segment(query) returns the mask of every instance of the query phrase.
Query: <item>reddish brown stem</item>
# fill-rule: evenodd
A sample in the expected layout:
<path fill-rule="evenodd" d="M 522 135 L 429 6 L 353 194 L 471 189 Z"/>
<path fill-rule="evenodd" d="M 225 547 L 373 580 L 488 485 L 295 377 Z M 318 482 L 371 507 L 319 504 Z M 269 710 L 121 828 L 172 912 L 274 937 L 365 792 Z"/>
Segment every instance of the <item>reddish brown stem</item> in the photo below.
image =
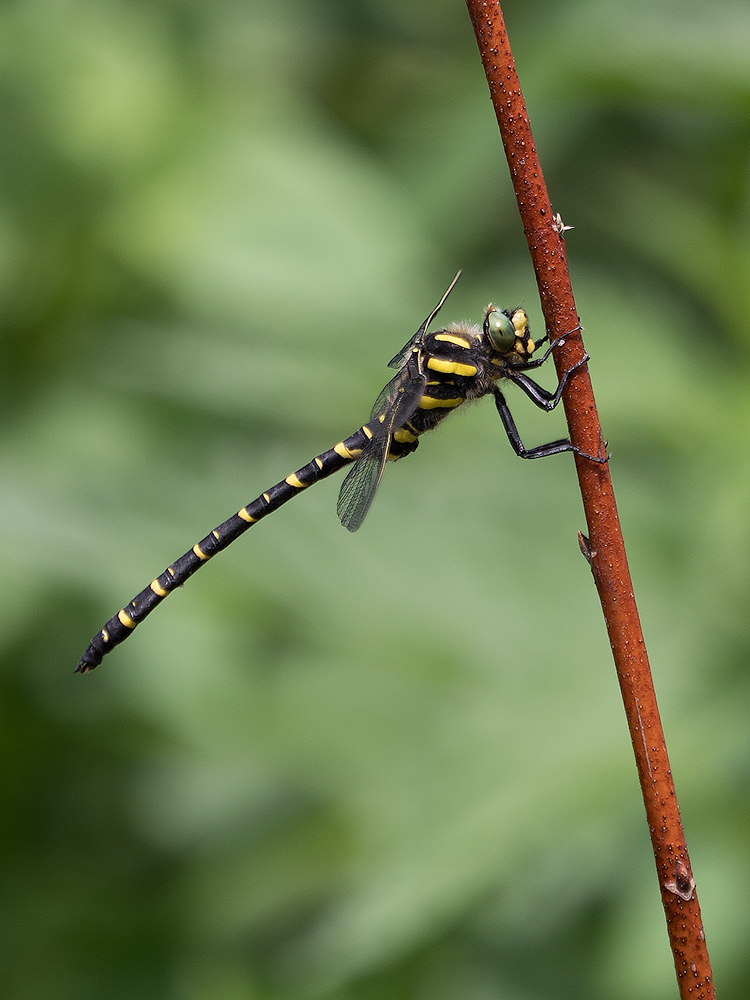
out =
<path fill-rule="evenodd" d="M 634 595 L 608 466 L 576 456 L 576 462 L 589 536 L 581 539 L 581 548 L 590 564 L 601 601 L 624 704 L 639 775 L 681 997 L 710 999 L 715 996 L 708 954 L 649 664 Z M 575 329 L 578 321 L 560 225 L 556 225 L 537 154 L 499 2 L 492 0 L 467 0 L 502 138 L 538 284 L 543 312 L 551 337 Z M 598 454 L 604 445 L 588 372 L 584 366 L 571 379 L 562 398 L 572 441 L 587 454 Z M 558 373 L 568 369 L 584 355 L 580 332 L 568 338 L 555 357 Z"/>

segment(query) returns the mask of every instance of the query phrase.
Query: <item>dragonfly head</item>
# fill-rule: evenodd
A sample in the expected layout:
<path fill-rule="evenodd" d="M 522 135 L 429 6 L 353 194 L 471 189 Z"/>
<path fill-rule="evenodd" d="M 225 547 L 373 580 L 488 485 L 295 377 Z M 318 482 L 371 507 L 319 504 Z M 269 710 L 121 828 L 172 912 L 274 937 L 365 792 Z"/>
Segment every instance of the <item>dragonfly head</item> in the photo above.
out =
<path fill-rule="evenodd" d="M 484 333 L 494 350 L 505 358 L 515 355 L 513 359 L 523 362 L 528 361 L 536 349 L 536 345 L 530 335 L 527 313 L 520 308 L 513 311 L 505 310 L 498 310 L 491 303 L 485 311 L 483 326 Z"/>

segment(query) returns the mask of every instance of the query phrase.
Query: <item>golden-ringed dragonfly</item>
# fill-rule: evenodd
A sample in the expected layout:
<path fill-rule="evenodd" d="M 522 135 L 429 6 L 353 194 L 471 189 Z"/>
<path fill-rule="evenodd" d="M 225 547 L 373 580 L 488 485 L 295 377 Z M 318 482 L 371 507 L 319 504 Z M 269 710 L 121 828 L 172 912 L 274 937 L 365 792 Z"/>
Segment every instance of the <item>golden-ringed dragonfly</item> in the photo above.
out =
<path fill-rule="evenodd" d="M 542 356 L 532 361 L 532 356 L 547 337 L 535 342 L 531 337 L 527 315 L 523 309 L 501 310 L 488 304 L 481 327 L 464 322 L 451 324 L 433 333 L 427 330 L 460 277 L 460 270 L 443 296 L 413 336 L 388 364 L 398 372 L 377 397 L 368 422 L 351 435 L 260 495 L 191 548 L 105 624 L 94 637 L 77 665 L 76 673 L 87 673 L 98 666 L 106 654 L 127 638 L 158 604 L 216 554 L 240 537 L 246 530 L 315 483 L 353 463 L 338 494 L 337 513 L 344 527 L 354 532 L 362 525 L 376 494 L 387 460 L 395 461 L 416 450 L 421 435 L 435 427 L 460 405 L 491 393 L 511 446 L 520 458 L 533 459 L 569 451 L 598 462 L 607 462 L 607 457 L 585 455 L 565 438 L 531 448 L 525 448 L 498 382 L 505 379 L 517 385 L 539 408 L 549 412 L 557 406 L 570 375 L 590 358 L 587 354 L 563 374 L 554 393 L 544 389 L 525 373 L 541 366 L 564 337 L 551 342 Z"/>

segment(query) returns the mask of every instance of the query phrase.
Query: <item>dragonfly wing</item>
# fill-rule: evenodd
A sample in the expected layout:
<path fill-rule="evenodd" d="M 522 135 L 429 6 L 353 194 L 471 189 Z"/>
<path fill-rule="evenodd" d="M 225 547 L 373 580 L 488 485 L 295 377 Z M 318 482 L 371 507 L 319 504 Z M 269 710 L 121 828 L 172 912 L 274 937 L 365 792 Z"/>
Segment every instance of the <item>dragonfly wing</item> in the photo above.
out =
<path fill-rule="evenodd" d="M 417 408 L 427 382 L 423 369 L 421 352 L 413 354 L 395 377 L 386 385 L 377 398 L 373 407 L 368 425 L 375 438 L 391 434 L 406 423 Z"/>
<path fill-rule="evenodd" d="M 400 368 L 406 363 L 413 351 L 414 347 L 419 345 L 420 341 L 430 324 L 442 307 L 458 280 L 462 272 L 459 270 L 448 288 L 437 305 L 425 320 L 417 332 L 391 360 L 387 366 L 391 368 Z"/>
<path fill-rule="evenodd" d="M 377 491 L 388 456 L 393 434 L 408 421 L 417 408 L 427 382 L 421 349 L 423 337 L 429 325 L 440 310 L 461 275 L 459 271 L 437 305 L 425 320 L 416 333 L 389 363 L 389 367 L 399 369 L 398 373 L 380 393 L 373 407 L 368 425 L 372 438 L 344 480 L 337 503 L 337 513 L 343 525 L 350 531 L 356 531 L 362 524 Z"/>
<path fill-rule="evenodd" d="M 361 455 L 343 481 L 337 504 L 337 513 L 344 527 L 353 533 L 361 526 L 370 508 L 383 473 L 390 443 L 390 435 L 377 438 L 373 438 L 363 450 Z"/>
<path fill-rule="evenodd" d="M 376 400 L 367 426 L 373 435 L 342 484 L 337 505 L 337 513 L 343 525 L 350 531 L 356 531 L 361 525 L 370 508 L 381 479 L 390 448 L 393 433 L 405 424 L 417 408 L 427 380 L 422 371 L 421 355 L 417 353 L 413 355 L 389 384 L 385 387 Z"/>

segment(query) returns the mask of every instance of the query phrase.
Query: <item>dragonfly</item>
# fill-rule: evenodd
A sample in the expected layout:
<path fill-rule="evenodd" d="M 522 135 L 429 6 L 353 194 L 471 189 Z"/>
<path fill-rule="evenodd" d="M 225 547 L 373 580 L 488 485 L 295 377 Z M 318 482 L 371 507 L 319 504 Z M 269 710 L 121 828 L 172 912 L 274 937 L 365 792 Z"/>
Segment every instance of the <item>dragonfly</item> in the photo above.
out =
<path fill-rule="evenodd" d="M 340 490 L 336 511 L 343 526 L 353 532 L 361 527 L 378 489 L 387 461 L 396 461 L 415 451 L 423 434 L 439 425 L 450 413 L 466 403 L 491 394 L 507 436 L 516 455 L 527 460 L 570 451 L 594 462 L 607 463 L 609 455 L 587 455 L 565 438 L 528 448 L 523 444 L 500 384 L 504 380 L 516 384 L 538 408 L 550 412 L 558 405 L 570 376 L 590 359 L 588 353 L 563 373 L 554 392 L 543 388 L 526 373 L 545 364 L 555 347 L 579 328 L 551 341 L 547 335 L 536 341 L 532 340 L 527 313 L 521 308 L 507 311 L 488 304 L 481 326 L 458 321 L 432 333 L 429 328 L 462 274 L 459 270 L 443 296 L 412 337 L 388 364 L 398 372 L 376 399 L 369 420 L 355 432 L 273 486 L 215 528 L 150 583 L 95 634 L 74 671 L 87 674 L 101 664 L 103 657 L 132 634 L 135 629 L 173 590 L 183 585 L 194 573 L 248 529 L 317 482 L 351 464 Z M 532 357 L 543 343 L 549 343 L 541 357 Z"/>

